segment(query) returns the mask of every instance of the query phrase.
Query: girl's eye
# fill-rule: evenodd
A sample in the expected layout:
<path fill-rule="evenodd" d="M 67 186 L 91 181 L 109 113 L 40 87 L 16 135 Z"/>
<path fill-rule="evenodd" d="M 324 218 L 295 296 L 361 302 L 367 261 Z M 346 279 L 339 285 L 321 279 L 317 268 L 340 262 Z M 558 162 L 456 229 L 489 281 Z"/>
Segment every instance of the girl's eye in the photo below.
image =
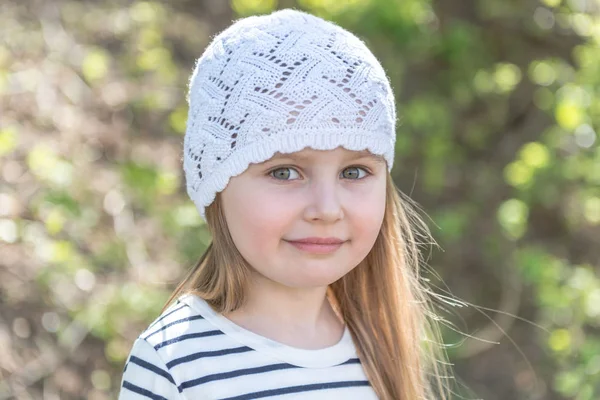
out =
<path fill-rule="evenodd" d="M 274 170 L 269 173 L 269 175 L 278 180 L 288 181 L 298 179 L 300 176 L 297 170 L 293 168 L 289 167 L 282 167 Z M 358 167 L 348 167 L 341 172 L 340 176 L 344 179 L 350 179 L 354 180 L 361 179 L 370 174 L 364 168 Z"/>
<path fill-rule="evenodd" d="M 294 169 L 289 167 L 283 167 L 277 169 L 270 172 L 270 175 L 276 179 L 281 180 L 288 180 L 297 179 L 299 176 L 298 172 Z"/>
<path fill-rule="evenodd" d="M 358 167 L 349 167 L 342 171 L 341 176 L 346 179 L 359 179 L 363 178 L 369 174 L 365 169 Z"/>

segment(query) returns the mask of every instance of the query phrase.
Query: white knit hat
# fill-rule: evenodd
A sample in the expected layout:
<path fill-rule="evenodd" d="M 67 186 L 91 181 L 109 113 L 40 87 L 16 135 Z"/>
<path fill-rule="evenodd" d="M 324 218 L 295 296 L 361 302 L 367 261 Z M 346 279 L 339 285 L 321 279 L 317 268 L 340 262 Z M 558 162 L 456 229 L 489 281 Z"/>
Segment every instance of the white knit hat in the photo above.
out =
<path fill-rule="evenodd" d="M 247 17 L 239 20 L 214 38 L 197 62 L 189 83 L 189 110 L 184 144 L 183 163 L 188 194 L 204 219 L 205 209 L 227 185 L 230 178 L 244 172 L 251 163 L 259 163 L 270 159 L 276 152 L 291 153 L 310 147 L 317 150 L 330 150 L 341 146 L 350 150 L 367 150 L 385 158 L 389 170 L 393 167 L 396 113 L 393 93 L 385 72 L 376 58 L 360 39 L 335 24 L 297 10 L 285 9 L 267 15 Z"/>

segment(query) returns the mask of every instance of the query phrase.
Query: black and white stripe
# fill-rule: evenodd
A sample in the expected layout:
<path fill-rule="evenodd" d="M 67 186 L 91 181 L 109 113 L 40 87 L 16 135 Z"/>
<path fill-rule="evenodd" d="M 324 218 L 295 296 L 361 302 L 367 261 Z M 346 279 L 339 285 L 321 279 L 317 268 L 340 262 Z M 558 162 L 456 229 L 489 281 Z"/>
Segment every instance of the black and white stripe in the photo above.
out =
<path fill-rule="evenodd" d="M 192 295 L 186 295 L 166 310 L 135 342 L 124 370 L 119 400 L 148 399 L 204 399 L 208 400 L 293 399 L 355 399 L 368 400 L 377 398 L 364 373 L 353 346 L 343 342 L 325 350 L 301 350 L 282 345 L 244 330 L 212 311 L 204 301 Z M 348 342 L 349 336 L 345 335 L 343 341 Z"/>

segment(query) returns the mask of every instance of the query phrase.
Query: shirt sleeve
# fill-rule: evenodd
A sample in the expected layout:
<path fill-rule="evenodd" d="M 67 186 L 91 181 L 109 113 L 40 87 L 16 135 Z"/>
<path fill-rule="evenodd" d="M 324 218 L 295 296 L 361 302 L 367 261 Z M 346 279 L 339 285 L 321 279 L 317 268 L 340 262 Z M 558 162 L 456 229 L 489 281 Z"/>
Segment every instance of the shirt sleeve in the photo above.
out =
<path fill-rule="evenodd" d="M 165 364 L 156 351 L 148 342 L 139 337 L 134 343 L 124 370 L 118 400 L 181 400 L 184 398 L 180 394 L 176 383 Z"/>

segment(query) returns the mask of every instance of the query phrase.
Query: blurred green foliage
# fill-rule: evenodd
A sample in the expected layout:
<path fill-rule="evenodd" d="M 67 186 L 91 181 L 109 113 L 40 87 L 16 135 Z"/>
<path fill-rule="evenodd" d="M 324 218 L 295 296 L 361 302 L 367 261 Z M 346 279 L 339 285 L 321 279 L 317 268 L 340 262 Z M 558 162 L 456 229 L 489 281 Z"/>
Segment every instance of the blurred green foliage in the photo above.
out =
<path fill-rule="evenodd" d="M 394 178 L 430 215 L 434 236 L 445 252 L 434 252 L 431 264 L 458 297 L 500 312 L 489 312 L 493 324 L 475 307 L 452 311 L 468 333 L 480 328 L 481 335 L 448 349 L 459 378 L 477 397 L 488 399 L 561 399 L 592 400 L 600 397 L 600 124 L 600 0 L 468 0 L 279 0 L 185 1 L 36 2 L 6 1 L 0 7 L 0 310 L 1 347 L 13 350 L 0 361 L 0 397 L 45 398 L 47 392 L 62 398 L 112 398 L 118 391 L 121 368 L 134 338 L 157 315 L 172 288 L 208 245 L 210 236 L 186 194 L 179 160 L 187 111 L 185 92 L 193 64 L 213 35 L 237 17 L 269 12 L 278 7 L 293 6 L 337 22 L 359 35 L 382 61 L 395 89 L 400 120 Z M 43 358 L 49 342 L 65 356 L 35 376 L 21 365 Z M 458 343 L 465 336 L 447 329 L 447 342 Z"/>

